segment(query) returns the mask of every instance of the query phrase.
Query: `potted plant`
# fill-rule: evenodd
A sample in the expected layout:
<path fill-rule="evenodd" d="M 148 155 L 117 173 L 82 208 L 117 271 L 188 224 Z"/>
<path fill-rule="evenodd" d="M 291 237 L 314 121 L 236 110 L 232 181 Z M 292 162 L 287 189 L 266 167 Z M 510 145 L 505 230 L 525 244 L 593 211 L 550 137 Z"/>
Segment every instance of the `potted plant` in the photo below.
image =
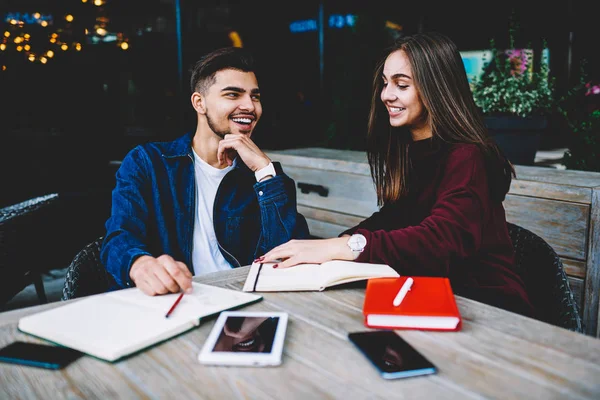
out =
<path fill-rule="evenodd" d="M 538 69 L 534 71 L 533 64 L 534 55 L 532 49 L 516 49 L 514 40 L 515 26 L 511 23 L 509 39 L 509 50 L 500 51 L 496 48 L 495 41 L 491 40 L 492 55 L 491 60 L 484 60 L 485 69 L 481 77 L 475 80 L 472 86 L 474 99 L 484 115 L 485 122 L 491 135 L 505 154 L 513 164 L 533 165 L 540 141 L 542 132 L 546 129 L 548 117 L 554 109 L 554 78 L 549 76 L 549 71 L 546 41 L 542 42 L 541 58 Z"/>
<path fill-rule="evenodd" d="M 566 119 L 571 130 L 568 143 L 568 148 L 564 155 L 563 162 L 566 168 L 570 169 L 600 172 L 600 82 L 596 82 L 590 81 L 586 82 L 583 77 L 580 86 L 570 93 L 570 102 L 560 103 L 559 110 Z M 582 76 L 587 75 L 582 72 Z"/>

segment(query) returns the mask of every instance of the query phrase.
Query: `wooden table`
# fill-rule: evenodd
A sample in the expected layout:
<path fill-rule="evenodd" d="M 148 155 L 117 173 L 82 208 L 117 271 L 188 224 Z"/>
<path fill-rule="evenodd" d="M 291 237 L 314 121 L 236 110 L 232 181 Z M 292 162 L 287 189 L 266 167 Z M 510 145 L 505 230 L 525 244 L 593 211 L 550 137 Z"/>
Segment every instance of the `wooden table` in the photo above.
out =
<path fill-rule="evenodd" d="M 197 355 L 216 319 L 209 319 L 193 330 L 122 361 L 113 364 L 85 356 L 62 370 L 54 371 L 0 363 L 0 399 L 64 398 L 107 399 L 123 398 L 232 399 L 304 399 L 327 398 L 351 399 L 376 398 L 415 399 L 482 398 L 521 399 L 600 399 L 600 339 L 569 331 L 457 296 L 458 305 L 464 321 L 461 332 L 397 331 L 402 336 L 440 368 L 436 375 L 389 381 L 383 379 L 347 339 L 347 332 L 365 330 L 361 313 L 365 288 L 354 286 L 317 292 L 265 293 L 262 301 L 244 308 L 250 310 L 286 311 L 290 314 L 282 365 L 278 367 L 211 367 L 198 364 Z M 0 346 L 16 340 L 41 341 L 17 331 L 17 323 L 20 317 L 62 304 L 53 303 L 0 314 Z M 231 271 L 214 273 L 196 279 L 200 282 L 241 290 L 248 266 Z"/>

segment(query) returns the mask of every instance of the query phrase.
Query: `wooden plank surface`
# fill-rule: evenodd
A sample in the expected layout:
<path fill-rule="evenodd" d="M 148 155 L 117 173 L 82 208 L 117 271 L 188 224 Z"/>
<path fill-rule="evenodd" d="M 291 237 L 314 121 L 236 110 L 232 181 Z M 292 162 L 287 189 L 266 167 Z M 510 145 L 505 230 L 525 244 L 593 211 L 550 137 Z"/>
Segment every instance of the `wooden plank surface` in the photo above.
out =
<path fill-rule="evenodd" d="M 577 260 L 586 260 L 587 248 L 589 206 L 581 204 L 508 194 L 504 202 L 507 220 L 530 230 L 540 236 L 550 244 L 559 255 Z"/>
<path fill-rule="evenodd" d="M 586 274 L 587 265 L 585 261 L 569 259 L 570 258 L 561 257 L 565 271 L 569 276 L 580 278 L 585 278 Z"/>
<path fill-rule="evenodd" d="M 321 221 L 336 225 L 344 228 L 344 230 L 354 226 L 358 224 L 371 214 L 364 216 L 359 216 L 346 214 L 325 209 L 321 209 L 302 205 L 298 205 L 297 210 L 304 216 L 309 219 Z"/>
<path fill-rule="evenodd" d="M 383 380 L 347 339 L 348 332 L 365 330 L 361 311 L 364 298 L 364 282 L 316 292 L 263 293 L 264 300 L 243 309 L 287 311 L 290 315 L 282 366 L 265 368 L 204 366 L 197 362 L 197 355 L 214 323 L 214 318 L 203 321 L 198 328 L 129 358 L 113 364 L 89 357 L 83 357 L 61 371 L 52 371 L 12 365 L 0 364 L 0 398 L 54 399 L 187 398 L 318 399 L 380 398 L 421 399 L 443 398 L 596 399 L 600 397 L 600 340 L 514 314 L 464 298 L 456 297 L 464 322 L 461 332 L 396 331 L 439 367 L 438 373 L 431 376 L 390 381 Z M 60 304 L 54 303 L 0 314 L 0 346 L 16 340 L 42 341 L 16 331 L 18 318 Z M 200 282 L 241 290 L 248 266 L 231 271 L 220 272 L 194 279 Z"/>
<path fill-rule="evenodd" d="M 323 196 L 315 192 L 304 193 L 299 189 L 297 189 L 297 203 L 300 205 L 323 209 L 332 210 L 342 213 L 358 216 L 370 215 L 374 212 L 378 210 L 376 193 L 370 177 L 342 172 L 336 171 L 336 172 L 317 169 L 305 168 L 299 168 L 290 166 L 286 166 L 285 171 L 291 178 L 295 180 L 297 187 L 304 184 L 317 185 L 322 187 L 328 191 L 327 197 Z"/>
<path fill-rule="evenodd" d="M 580 312 L 580 314 L 586 326 L 588 322 L 584 320 L 583 311 L 585 309 L 585 305 L 584 300 L 585 302 L 584 280 L 579 278 L 571 277 L 569 275 L 568 279 L 570 287 L 573 293 L 574 298 Z"/>
<path fill-rule="evenodd" d="M 509 193 L 518 195 L 575 202 L 589 205 L 591 201 L 591 189 L 589 188 L 575 186 L 523 180 L 517 179 L 512 179 Z"/>
<path fill-rule="evenodd" d="M 265 152 L 272 160 L 281 162 L 284 170 L 287 174 L 287 167 L 292 166 L 324 170 L 327 171 L 341 172 L 366 176 L 370 177 L 370 173 L 366 153 L 362 151 L 343 150 L 323 148 L 299 148 L 273 151 L 267 150 Z"/>
<path fill-rule="evenodd" d="M 304 167 L 361 174 L 370 176 L 367 159 L 365 151 L 359 151 L 323 148 L 298 148 L 294 149 L 274 150 L 265 150 L 266 154 L 274 160 L 281 162 L 285 169 L 286 165 L 304 166 Z M 565 185 L 584 188 L 600 188 L 600 174 L 595 172 L 571 170 L 560 170 L 553 168 L 515 165 L 517 180 L 543 182 L 550 184 Z"/>
<path fill-rule="evenodd" d="M 327 238 L 336 237 L 345 230 L 349 228 L 335 224 L 318 220 L 307 218 L 307 222 L 309 229 L 311 235 L 316 238 Z"/>
<path fill-rule="evenodd" d="M 584 320 L 587 321 L 590 334 L 594 334 L 600 338 L 600 324 L 597 322 L 600 321 L 600 262 L 600 188 L 593 189 L 590 220 L 590 238 L 588 245 L 587 274 L 585 288 L 585 301 Z"/>
<path fill-rule="evenodd" d="M 560 170 L 553 168 L 530 166 L 523 166 L 517 165 L 515 167 L 517 179 L 524 180 L 549 183 L 563 185 L 576 186 L 588 188 L 600 188 L 600 173 L 588 171 L 568 170 Z"/>

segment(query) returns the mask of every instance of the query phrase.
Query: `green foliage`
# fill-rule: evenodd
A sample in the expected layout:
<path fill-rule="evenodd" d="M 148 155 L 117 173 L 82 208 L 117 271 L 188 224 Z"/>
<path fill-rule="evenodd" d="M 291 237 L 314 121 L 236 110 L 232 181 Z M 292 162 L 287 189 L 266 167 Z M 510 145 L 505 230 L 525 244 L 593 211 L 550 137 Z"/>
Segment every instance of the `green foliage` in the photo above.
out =
<path fill-rule="evenodd" d="M 586 82 L 588 77 L 586 70 L 587 61 L 583 59 L 581 67 L 579 84 L 570 90 L 560 101 L 559 112 L 563 115 L 571 130 L 568 143 L 568 150 L 564 153 L 563 164 L 569 169 L 600 172 L 600 98 L 600 94 L 592 89 L 599 88 L 590 81 Z"/>
<path fill-rule="evenodd" d="M 555 103 L 553 94 L 554 90 L 554 78 L 549 76 L 549 69 L 546 57 L 542 56 L 539 71 L 532 71 L 532 53 L 521 50 L 517 50 L 508 55 L 499 51 L 496 47 L 493 39 L 490 43 L 494 57 L 486 65 L 486 71 L 481 78 L 475 81 L 472 87 L 473 96 L 476 103 L 485 115 L 511 115 L 523 117 L 538 115 L 548 115 L 553 111 Z M 514 48 L 513 30 L 511 28 L 510 47 Z M 546 43 L 544 39 L 542 48 L 546 48 Z"/>
<path fill-rule="evenodd" d="M 594 110 L 584 119 L 572 124 L 572 135 L 570 139 L 569 149 L 565 152 L 563 162 L 565 166 L 569 169 L 592 171 L 600 172 L 600 110 Z"/>

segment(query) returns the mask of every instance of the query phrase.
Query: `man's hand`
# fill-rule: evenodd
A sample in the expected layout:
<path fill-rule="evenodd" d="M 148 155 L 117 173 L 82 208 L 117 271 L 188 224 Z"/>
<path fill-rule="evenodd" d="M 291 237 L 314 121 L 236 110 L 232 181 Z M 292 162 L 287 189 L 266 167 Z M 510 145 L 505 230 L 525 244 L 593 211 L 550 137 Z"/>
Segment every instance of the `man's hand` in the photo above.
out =
<path fill-rule="evenodd" d="M 219 143 L 217 154 L 217 158 L 220 164 L 226 163 L 230 166 L 232 165 L 236 152 L 246 165 L 254 172 L 268 165 L 271 161 L 256 145 L 247 135 L 239 134 L 227 134 Z"/>
<path fill-rule="evenodd" d="M 176 261 L 169 255 L 162 255 L 156 258 L 147 255 L 143 255 L 135 260 L 130 270 L 130 276 L 137 286 L 144 293 L 151 296 L 182 291 L 189 293 L 192 291 L 192 275 L 184 263 Z"/>

